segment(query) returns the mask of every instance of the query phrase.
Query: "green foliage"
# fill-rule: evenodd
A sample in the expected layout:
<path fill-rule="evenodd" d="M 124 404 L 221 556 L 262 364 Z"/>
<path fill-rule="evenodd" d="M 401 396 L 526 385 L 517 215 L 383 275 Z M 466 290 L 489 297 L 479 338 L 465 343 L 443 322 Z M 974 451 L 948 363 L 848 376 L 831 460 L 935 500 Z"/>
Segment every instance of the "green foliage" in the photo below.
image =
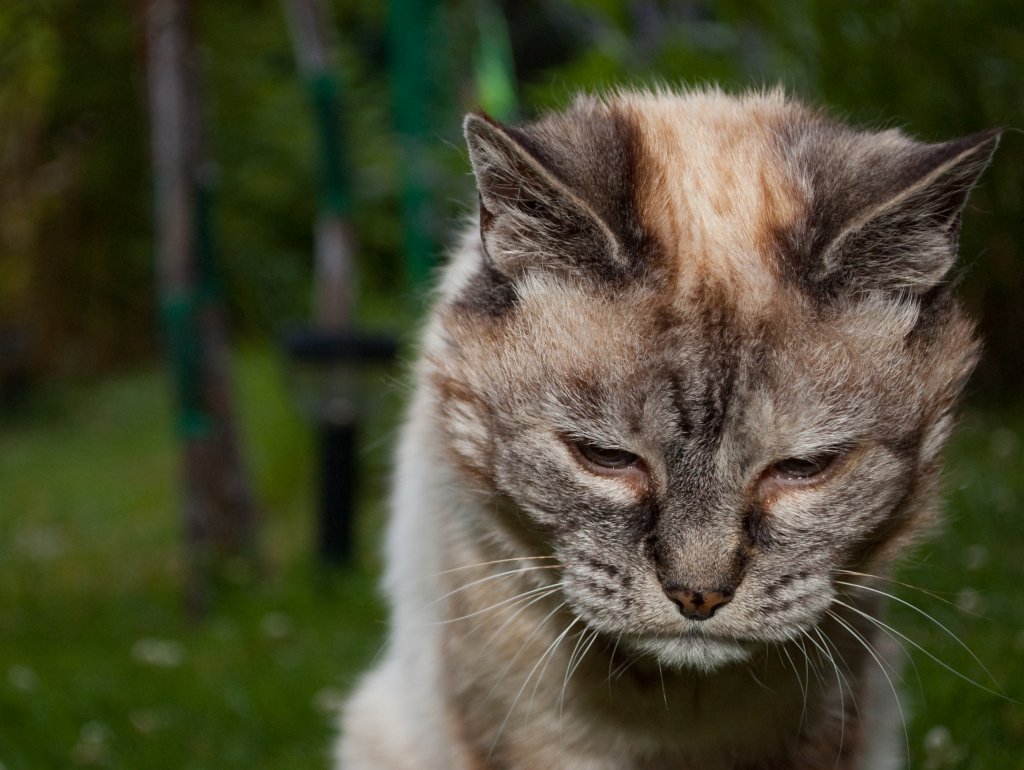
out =
<path fill-rule="evenodd" d="M 34 227 L 52 194 L 40 180 L 40 133 L 48 111 L 52 108 L 57 79 L 55 52 L 58 41 L 54 30 L 37 22 L 22 4 L 6 4 L 0 11 L 0 40 L 12 42 L 0 48 L 0 71 L 6 74 L 0 81 L 0 162 L 0 234 L 0 320 L 4 320 L 23 311 L 30 278 L 28 255 L 33 247 Z"/>
<path fill-rule="evenodd" d="M 228 2 L 197 4 L 201 13 L 197 25 L 204 54 L 208 134 L 214 171 L 217 257 L 233 322 L 242 330 L 273 329 L 274 320 L 303 317 L 310 288 L 311 235 L 316 187 L 313 126 L 306 97 L 296 72 L 281 4 Z"/>
<path fill-rule="evenodd" d="M 154 320 L 154 254 L 151 230 L 144 3 L 133 8 L 71 0 L 5 4 L 0 16 L 0 175 L 0 318 L 30 330 L 34 361 L 43 371 L 93 372 L 153 351 L 159 342 Z M 313 221 L 317 210 L 316 145 L 310 98 L 295 68 L 284 12 L 278 1 L 197 3 L 196 30 L 201 49 L 211 167 L 203 171 L 213 179 L 218 261 L 234 326 L 245 334 L 266 334 L 309 314 Z M 392 117 L 392 91 L 388 64 L 386 4 L 340 1 L 334 4 L 339 51 L 337 69 L 344 85 L 343 118 L 356 202 L 353 215 L 359 243 L 360 316 L 387 326 L 419 306 L 404 276 L 399 208 L 401 170 Z M 445 227 L 470 190 L 457 145 L 461 110 L 448 99 L 462 88 L 451 72 L 470 59 L 472 39 L 430 53 L 434 111 L 426 118 L 431 139 L 422 162 L 435 213 L 427 224 L 434 244 L 445 241 Z M 443 8 L 432 15 L 433 29 L 448 25 Z M 469 9 L 454 7 L 457 18 L 464 19 Z"/>
<path fill-rule="evenodd" d="M 506 4 L 523 114 L 564 104 L 574 91 L 626 84 L 719 82 L 730 88 L 779 83 L 860 123 L 904 125 L 925 139 L 942 139 L 996 125 L 1019 126 L 1024 95 L 1024 9 L 1010 0 L 833 3 L 829 0 L 662 2 L 564 0 L 559 3 Z M 143 10 L 71 0 L 7 3 L 0 12 L 0 177 L 0 318 L 30 327 L 36 358 L 51 368 L 84 371 L 128 358 L 155 347 Z M 308 317 L 317 162 L 310 101 L 295 70 L 282 8 L 276 0 L 200 3 L 196 29 L 202 45 L 221 267 L 235 327 L 263 335 L 286 321 Z M 332 1 L 339 49 L 337 71 L 344 86 L 343 122 L 352 169 L 353 216 L 359 241 L 359 317 L 384 324 L 419 307 L 408 278 L 400 218 L 404 171 L 411 165 L 398 151 L 388 3 Z M 1005 332 L 1024 325 L 1018 294 L 1024 282 L 1022 192 L 1015 170 L 1024 162 L 1024 143 L 1011 132 L 971 203 L 963 239 L 965 297 L 983 319 L 988 352 L 980 380 L 992 392 L 1016 395 L 1015 367 L 1024 354 L 1024 336 Z M 461 112 L 476 106 L 473 61 L 481 40 L 475 2 L 434 3 L 426 29 L 429 45 L 421 84 L 428 96 L 421 120 L 429 138 L 413 156 L 430 192 L 425 228 L 435 251 L 452 239 L 453 222 L 473 201 L 459 133 Z"/>
<path fill-rule="evenodd" d="M 260 580 L 240 572 L 216 599 L 211 617 L 200 625 L 184 622 L 181 601 L 182 564 L 175 512 L 175 455 L 164 381 L 154 369 L 121 376 L 96 388 L 47 388 L 14 423 L 4 424 L 0 463 L 5 515 L 0 518 L 0 762 L 4 770 L 53 770 L 76 767 L 264 769 L 327 766 L 326 754 L 333 734 L 332 709 L 372 659 L 384 636 L 383 614 L 372 584 L 379 565 L 368 543 L 377 541 L 388 442 L 373 437 L 384 435 L 389 412 L 368 421 L 363 457 L 372 470 L 362 509 L 363 550 L 357 568 L 342 574 L 321 573 L 311 564 L 310 433 L 285 395 L 278 360 L 264 350 L 248 350 L 239 362 L 244 432 L 264 508 L 269 574 Z M 1018 596 L 1024 573 L 1020 552 L 1019 507 L 1024 498 L 1024 414 L 971 413 L 949 454 L 949 529 L 919 551 L 900 579 L 923 590 L 893 583 L 892 591 L 930 614 L 959 637 L 991 671 L 994 679 L 939 626 L 903 605 L 893 605 L 885 622 L 962 675 L 1017 700 L 1004 700 L 966 682 L 905 641 L 915 665 L 904 672 L 912 768 L 974 770 L 1020 767 L 1019 750 L 1024 738 L 1024 608 Z"/>
<path fill-rule="evenodd" d="M 151 345 L 150 258 L 146 193 L 144 114 L 140 107 L 136 44 L 130 17 L 118 6 L 77 3 L 71 0 L 6 4 L 0 18 L 0 49 L 9 68 L 0 82 L 0 135 L 3 139 L 0 229 L 0 315 L 31 328 L 36 356 L 59 369 L 88 370 L 127 354 L 135 354 Z M 74 345 L 88 339 L 92 345 Z"/>

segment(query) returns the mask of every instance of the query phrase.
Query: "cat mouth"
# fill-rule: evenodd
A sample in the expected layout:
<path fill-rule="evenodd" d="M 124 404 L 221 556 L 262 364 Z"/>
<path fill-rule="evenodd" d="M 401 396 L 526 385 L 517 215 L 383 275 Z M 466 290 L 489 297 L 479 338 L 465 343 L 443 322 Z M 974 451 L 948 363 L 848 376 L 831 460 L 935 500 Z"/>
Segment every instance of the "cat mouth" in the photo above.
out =
<path fill-rule="evenodd" d="M 641 639 L 668 643 L 675 642 L 681 643 L 738 644 L 753 644 L 754 640 L 736 636 L 731 634 L 710 632 L 698 626 L 694 626 L 681 629 L 676 632 L 645 634 L 640 635 Z"/>
<path fill-rule="evenodd" d="M 652 655 L 662 664 L 672 667 L 711 671 L 724 666 L 749 660 L 757 646 L 757 642 L 724 635 L 714 635 L 702 632 L 687 631 L 682 633 L 645 635 L 635 639 L 634 646 L 637 650 Z"/>

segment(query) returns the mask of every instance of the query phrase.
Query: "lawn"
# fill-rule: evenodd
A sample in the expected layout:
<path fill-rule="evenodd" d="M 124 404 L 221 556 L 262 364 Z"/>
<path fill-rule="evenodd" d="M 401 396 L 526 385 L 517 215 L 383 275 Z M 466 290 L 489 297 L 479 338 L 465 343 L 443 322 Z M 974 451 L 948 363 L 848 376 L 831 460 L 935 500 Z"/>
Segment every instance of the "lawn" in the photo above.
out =
<path fill-rule="evenodd" d="M 318 568 L 312 557 L 311 433 L 292 402 L 279 360 L 264 349 L 243 352 L 237 370 L 248 458 L 261 493 L 268 572 L 258 579 L 242 571 L 219 591 L 208 619 L 192 625 L 182 616 L 173 432 L 164 375 L 155 369 L 125 374 L 97 384 L 46 388 L 0 424 L 0 770 L 59 768 L 326 768 L 334 708 L 380 647 L 384 614 L 374 591 L 376 552 L 392 407 L 368 421 L 365 457 L 369 473 L 362 513 L 363 548 L 356 566 L 344 573 Z M 1024 421 L 1019 414 L 970 411 L 949 454 L 949 527 L 914 556 L 900 578 L 931 593 L 895 585 L 899 597 L 918 606 L 960 638 L 992 676 L 942 628 L 906 606 L 896 604 L 886 621 L 909 639 L 915 665 L 905 675 L 912 768 L 1024 769 L 1024 607 L 1021 590 L 1024 580 Z M 994 696 L 981 686 L 1003 690 L 1009 699 Z"/>

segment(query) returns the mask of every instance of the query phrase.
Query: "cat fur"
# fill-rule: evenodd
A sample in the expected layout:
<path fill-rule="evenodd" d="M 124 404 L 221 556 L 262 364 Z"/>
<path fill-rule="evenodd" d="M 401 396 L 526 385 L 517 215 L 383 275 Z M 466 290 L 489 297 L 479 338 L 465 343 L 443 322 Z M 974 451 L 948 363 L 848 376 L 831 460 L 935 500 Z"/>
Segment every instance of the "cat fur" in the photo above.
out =
<path fill-rule="evenodd" d="M 480 196 L 480 212 L 444 271 L 415 370 L 416 388 L 398 450 L 384 584 L 392 614 L 387 650 L 347 703 L 335 762 L 346 770 L 887 770 L 904 766 L 906 750 L 895 681 L 900 656 L 873 618 L 884 618 L 878 577 L 935 523 L 941 449 L 951 429 L 960 393 L 979 353 L 973 326 L 959 306 L 950 281 L 963 203 L 998 143 L 997 130 L 932 145 L 899 132 L 852 129 L 776 90 L 732 95 L 708 88 L 689 91 L 627 91 L 579 98 L 567 109 L 514 128 L 473 113 L 464 126 Z M 789 489 L 764 475 L 773 462 L 840 447 L 840 466 L 818 484 Z M 625 449 L 644 459 L 645 472 L 614 477 L 588 472 L 570 450 L 574 440 Z M 684 618 L 665 592 L 668 585 L 736 587 L 733 599 L 706 621 Z"/>

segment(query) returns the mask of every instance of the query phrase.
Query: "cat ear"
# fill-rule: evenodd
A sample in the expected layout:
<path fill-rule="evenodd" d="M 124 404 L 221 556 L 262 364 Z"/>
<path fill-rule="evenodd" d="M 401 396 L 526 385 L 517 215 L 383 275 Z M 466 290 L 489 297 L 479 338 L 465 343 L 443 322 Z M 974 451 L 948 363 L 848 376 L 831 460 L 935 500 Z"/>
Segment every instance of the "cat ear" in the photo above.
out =
<path fill-rule="evenodd" d="M 609 226 L 595 210 L 562 179 L 543 158 L 541 145 L 524 129 L 507 128 L 481 114 L 469 114 L 465 120 L 464 131 L 480 197 L 480 232 L 485 252 L 497 269 L 506 276 L 515 276 L 536 268 L 580 272 L 596 270 L 617 272 L 626 266 L 625 250 Z"/>
<path fill-rule="evenodd" d="M 970 191 L 988 164 L 1001 136 L 1002 129 L 995 129 L 943 143 L 919 145 L 910 149 L 901 149 L 895 158 L 887 158 L 865 174 L 870 180 L 867 197 L 851 219 L 820 253 L 826 284 L 848 291 L 879 290 L 923 294 L 941 281 L 953 265 L 956 255 L 962 210 Z"/>

